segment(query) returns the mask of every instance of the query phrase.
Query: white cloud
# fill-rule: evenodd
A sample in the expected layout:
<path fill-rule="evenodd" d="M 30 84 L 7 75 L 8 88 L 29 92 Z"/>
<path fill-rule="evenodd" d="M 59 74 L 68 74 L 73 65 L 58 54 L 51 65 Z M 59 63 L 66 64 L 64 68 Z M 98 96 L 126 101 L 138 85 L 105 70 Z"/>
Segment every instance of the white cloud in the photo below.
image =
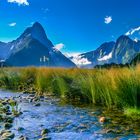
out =
<path fill-rule="evenodd" d="M 81 53 L 72 53 L 70 54 L 66 54 L 67 57 L 69 55 L 69 59 L 71 56 L 71 61 L 75 63 L 78 67 L 91 64 L 93 62 L 91 62 L 86 58 L 85 58 L 81 55 L 79 54 Z"/>
<path fill-rule="evenodd" d="M 8 24 L 10 27 L 12 27 L 16 26 L 16 22 L 15 22 Z"/>
<path fill-rule="evenodd" d="M 110 16 L 106 16 L 104 19 L 104 23 L 108 24 L 112 22 L 112 17 Z"/>
<path fill-rule="evenodd" d="M 54 47 L 54 49 L 59 50 L 63 49 L 65 46 L 63 43 L 58 43 L 60 44 L 56 44 Z"/>
<path fill-rule="evenodd" d="M 19 5 L 29 5 L 29 2 L 26 0 L 8 0 L 8 2 L 13 3 L 17 3 Z"/>
<path fill-rule="evenodd" d="M 72 62 L 73 62 L 78 66 L 80 67 L 81 66 L 87 65 L 93 63 L 91 62 L 86 58 L 85 58 L 81 55 L 80 54 L 82 53 L 78 52 L 73 52 L 71 53 L 65 53 L 64 55 L 69 58 L 70 58 Z"/>
<path fill-rule="evenodd" d="M 133 35 L 135 32 L 140 31 L 140 25 L 139 27 L 132 29 L 125 33 L 125 35 L 130 36 L 128 35 Z"/>
<path fill-rule="evenodd" d="M 110 53 L 109 54 L 104 56 L 104 57 L 98 59 L 98 61 L 105 61 L 112 58 L 112 52 Z"/>

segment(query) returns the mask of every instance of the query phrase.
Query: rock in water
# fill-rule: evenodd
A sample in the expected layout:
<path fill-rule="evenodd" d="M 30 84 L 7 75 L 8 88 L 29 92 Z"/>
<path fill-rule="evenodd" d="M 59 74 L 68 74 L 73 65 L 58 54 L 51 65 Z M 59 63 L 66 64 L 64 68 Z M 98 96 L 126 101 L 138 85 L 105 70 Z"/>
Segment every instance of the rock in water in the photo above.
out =
<path fill-rule="evenodd" d="M 99 120 L 100 123 L 105 123 L 107 121 L 105 117 L 100 117 Z"/>
<path fill-rule="evenodd" d="M 47 129 L 43 129 L 41 132 L 41 134 L 42 136 L 49 133 L 51 131 Z"/>
<path fill-rule="evenodd" d="M 5 129 L 10 129 L 12 126 L 12 124 L 10 123 L 5 123 L 4 125 Z"/>
<path fill-rule="evenodd" d="M 15 134 L 9 131 L 5 131 L 2 135 L 1 138 L 2 140 L 6 140 L 13 139 L 15 135 Z"/>

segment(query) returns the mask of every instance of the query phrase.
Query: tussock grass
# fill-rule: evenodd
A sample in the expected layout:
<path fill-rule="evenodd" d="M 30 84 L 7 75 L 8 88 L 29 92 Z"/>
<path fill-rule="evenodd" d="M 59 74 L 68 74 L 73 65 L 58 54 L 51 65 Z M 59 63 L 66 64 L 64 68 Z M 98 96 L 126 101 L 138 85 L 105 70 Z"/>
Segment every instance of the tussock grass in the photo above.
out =
<path fill-rule="evenodd" d="M 140 64 L 134 68 L 122 68 L 100 69 L 95 69 L 91 70 L 87 69 L 73 69 L 51 68 L 36 68 L 32 67 L 28 68 L 5 68 L 0 70 L 0 87 L 5 88 L 17 90 L 25 90 L 30 91 L 34 90 L 39 94 L 43 94 L 52 93 L 65 99 L 66 100 L 74 100 L 94 104 L 101 105 L 110 108 L 116 107 L 121 108 L 131 108 L 140 107 Z M 131 111 L 126 111 L 129 112 Z"/>
<path fill-rule="evenodd" d="M 124 114 L 128 117 L 135 121 L 136 120 L 140 119 L 140 109 L 135 107 L 136 108 L 128 108 L 124 109 Z"/>

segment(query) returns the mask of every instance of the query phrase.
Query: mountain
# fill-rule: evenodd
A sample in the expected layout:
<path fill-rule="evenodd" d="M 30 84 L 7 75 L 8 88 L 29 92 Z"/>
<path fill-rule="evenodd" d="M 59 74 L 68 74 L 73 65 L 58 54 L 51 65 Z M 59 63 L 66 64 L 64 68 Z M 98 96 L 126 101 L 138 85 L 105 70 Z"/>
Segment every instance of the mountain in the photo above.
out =
<path fill-rule="evenodd" d="M 40 23 L 36 22 L 37 23 L 34 23 L 32 27 L 27 28 L 21 36 L 15 40 L 11 42 L 7 43 L 0 42 L 0 58 L 1 60 L 4 59 L 7 65 L 12 66 L 40 66 L 59 67 L 76 67 L 76 65 L 66 57 L 58 50 L 54 48 L 54 46 L 50 40 L 48 39 L 44 30 Z"/>
<path fill-rule="evenodd" d="M 9 43 L 0 42 L 0 60 L 5 60 L 8 56 L 10 52 L 10 47 Z"/>
<path fill-rule="evenodd" d="M 123 35 L 119 37 L 116 42 L 107 42 L 103 44 L 98 48 L 96 50 L 81 54 L 75 57 L 71 57 L 71 60 L 74 62 L 83 60 L 87 60 L 84 62 L 89 62 L 88 64 L 84 63 L 79 66 L 87 68 L 92 68 L 98 65 L 98 66 L 102 65 L 115 64 L 127 64 L 131 62 L 140 51 L 140 41 L 138 40 L 136 40 L 136 41 L 129 38 L 128 36 Z M 79 59 L 76 59 L 77 58 Z"/>
<path fill-rule="evenodd" d="M 112 58 L 112 62 L 116 63 L 117 64 L 123 64 L 130 63 L 131 61 L 136 55 L 140 50 L 140 43 L 139 41 L 137 42 L 131 39 L 127 36 L 123 36 L 125 35 L 121 36 L 117 39 L 116 44 L 114 48 Z"/>
<path fill-rule="evenodd" d="M 79 55 L 68 58 L 62 54 L 59 50 L 56 49 L 52 43 L 48 38 L 46 35 L 45 31 L 39 22 L 35 22 L 32 27 L 27 28 L 20 37 L 13 41 L 8 43 L 0 42 L 0 61 L 2 64 L 5 60 L 5 64 L 11 66 L 39 66 L 60 67 L 76 67 L 75 63 L 79 66 L 77 67 L 92 68 L 97 66 L 106 65 L 118 65 L 122 64 L 123 65 L 131 63 L 133 60 L 137 59 L 137 56 L 140 52 L 140 41 L 138 40 L 133 40 L 127 36 L 123 35 L 119 37 L 116 41 L 116 42 L 113 41 L 104 43 L 98 48 L 96 50 L 85 53 L 79 54 Z"/>

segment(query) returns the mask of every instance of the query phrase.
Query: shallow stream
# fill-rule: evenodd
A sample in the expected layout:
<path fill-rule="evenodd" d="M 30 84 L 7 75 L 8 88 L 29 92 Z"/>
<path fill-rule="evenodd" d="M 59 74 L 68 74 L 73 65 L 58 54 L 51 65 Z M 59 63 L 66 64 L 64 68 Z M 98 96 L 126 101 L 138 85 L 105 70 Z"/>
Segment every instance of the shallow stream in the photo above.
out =
<path fill-rule="evenodd" d="M 85 108 L 76 107 L 71 105 L 60 105 L 60 101 L 58 99 L 52 98 L 46 98 L 41 101 L 39 106 L 35 106 L 35 102 L 29 102 L 26 98 L 28 95 L 20 93 L 19 94 L 8 91 L 6 91 L 0 90 L 0 98 L 9 98 L 14 97 L 18 102 L 19 103 L 18 108 L 23 114 L 19 116 L 14 119 L 13 127 L 10 129 L 14 134 L 15 132 L 15 136 L 14 140 L 18 140 L 19 136 L 23 135 L 29 138 L 29 140 L 37 140 L 42 137 L 41 136 L 41 131 L 46 128 L 50 130 L 50 133 L 47 135 L 53 140 L 107 140 L 116 139 L 125 140 L 130 139 L 137 140 L 140 136 L 132 134 L 124 135 L 123 134 L 107 133 L 103 128 L 103 124 L 102 124 L 98 121 L 99 119 L 97 115 L 101 111 L 97 108 L 93 109 L 85 107 Z M 25 129 L 19 131 L 20 127 L 24 128 Z M 0 124 L 1 125 L 0 129 L 3 129 L 2 124 Z"/>

